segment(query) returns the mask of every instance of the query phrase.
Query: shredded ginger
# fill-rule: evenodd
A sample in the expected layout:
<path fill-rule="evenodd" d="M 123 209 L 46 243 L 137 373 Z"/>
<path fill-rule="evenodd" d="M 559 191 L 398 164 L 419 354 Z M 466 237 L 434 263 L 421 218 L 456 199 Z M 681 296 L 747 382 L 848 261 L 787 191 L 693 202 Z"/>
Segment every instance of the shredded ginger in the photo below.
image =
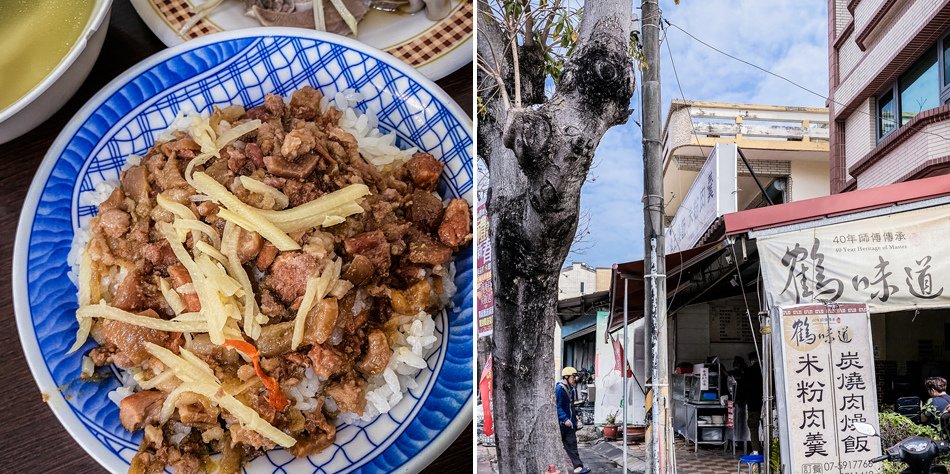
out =
<path fill-rule="evenodd" d="M 237 418 L 243 428 L 252 430 L 285 448 L 291 447 L 296 443 L 295 439 L 267 422 L 253 409 L 242 403 L 233 396 L 226 392 L 210 367 L 199 358 L 185 348 L 180 349 L 181 357 L 175 354 L 169 350 L 145 341 L 145 346 L 148 351 L 174 372 L 175 376 L 184 383 L 173 392 L 179 395 L 183 392 L 187 391 L 203 395 Z"/>

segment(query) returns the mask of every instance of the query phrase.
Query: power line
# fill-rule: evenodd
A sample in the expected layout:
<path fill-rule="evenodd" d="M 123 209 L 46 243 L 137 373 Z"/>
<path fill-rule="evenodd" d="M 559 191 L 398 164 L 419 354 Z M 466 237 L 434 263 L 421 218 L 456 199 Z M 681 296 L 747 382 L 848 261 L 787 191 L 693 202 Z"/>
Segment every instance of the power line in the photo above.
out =
<path fill-rule="evenodd" d="M 676 24 L 671 22 L 665 18 L 661 18 L 667 25 L 677 29 L 699 43 L 725 56 L 759 70 L 765 73 L 787 82 L 796 87 L 842 107 L 846 107 L 846 105 L 802 85 L 789 78 L 779 74 L 722 50 L 697 37 Z M 901 126 L 898 120 L 889 118 L 882 117 L 877 114 L 872 114 L 856 107 L 855 111 L 868 116 L 878 121 L 882 121 L 891 125 Z M 924 130 L 919 130 L 918 132 L 934 136 L 950 142 L 950 139 L 942 135 Z"/>
<path fill-rule="evenodd" d="M 686 105 L 689 115 L 688 119 L 692 134 L 696 138 L 700 151 L 704 158 L 707 156 L 700 142 L 699 136 L 696 132 L 692 118 L 691 104 L 687 101 L 677 72 L 673 55 L 667 36 L 667 29 L 663 27 L 663 42 L 667 47 L 674 76 L 682 99 Z M 680 271 L 676 285 L 674 288 L 674 293 L 667 306 L 671 308 L 682 282 L 683 271 Z M 666 229 L 668 234 L 673 235 L 672 225 Z M 681 252 L 679 265 L 682 266 L 683 262 L 683 257 Z M 665 205 L 664 207 L 664 215 L 665 213 Z M 663 18 L 660 19 L 665 21 Z"/>

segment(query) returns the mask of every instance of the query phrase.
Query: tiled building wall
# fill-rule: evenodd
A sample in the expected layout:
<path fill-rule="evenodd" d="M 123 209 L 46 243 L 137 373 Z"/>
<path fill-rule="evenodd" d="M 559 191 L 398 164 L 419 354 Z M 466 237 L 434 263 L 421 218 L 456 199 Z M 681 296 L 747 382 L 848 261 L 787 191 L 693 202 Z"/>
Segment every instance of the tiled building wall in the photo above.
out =
<path fill-rule="evenodd" d="M 854 39 L 855 34 L 853 30 L 838 50 L 838 75 L 839 81 L 847 78 L 864 54 L 859 48 Z"/>
<path fill-rule="evenodd" d="M 848 0 L 835 0 L 835 19 L 834 17 L 835 25 L 835 32 L 834 37 L 837 38 L 851 21 L 851 15 L 847 8 Z"/>
<path fill-rule="evenodd" d="M 929 38 L 918 38 L 918 33 L 946 6 L 947 0 L 915 0 L 901 3 L 896 16 L 885 24 L 877 25 L 881 32 L 875 35 L 875 40 L 865 52 L 866 56 L 858 67 L 847 77 L 843 77 L 839 86 L 834 92 L 835 101 L 842 104 L 850 104 L 857 96 L 863 92 L 872 81 L 879 78 L 883 69 L 893 63 L 901 71 L 916 58 L 896 57 L 910 43 L 919 41 L 921 51 L 932 43 Z M 859 32 L 884 0 L 862 0 L 858 5 L 855 12 L 855 31 Z M 837 113 L 844 108 L 839 106 L 835 108 Z M 874 94 L 878 91 L 868 91 Z"/>
<path fill-rule="evenodd" d="M 855 30 L 860 31 L 866 27 L 876 12 L 889 0 L 862 0 L 856 4 L 854 11 Z"/>
<path fill-rule="evenodd" d="M 772 160 L 749 160 L 753 170 L 757 174 L 773 176 L 788 176 L 791 172 L 790 161 Z M 699 171 L 705 162 L 705 158 L 695 157 L 677 157 L 676 159 L 680 170 Z M 737 165 L 738 174 L 746 176 L 750 174 L 744 164 L 740 161 Z"/>
<path fill-rule="evenodd" d="M 926 126 L 906 139 L 885 156 L 869 167 L 857 177 L 858 189 L 865 189 L 885 185 L 900 181 L 908 174 L 916 170 L 922 165 L 931 160 L 939 159 L 950 155 L 950 122 L 945 121 Z"/>
<path fill-rule="evenodd" d="M 845 147 L 846 167 L 847 169 L 867 154 L 875 146 L 876 126 L 874 120 L 874 116 L 876 112 L 872 107 L 873 100 L 867 99 L 845 120 Z"/>

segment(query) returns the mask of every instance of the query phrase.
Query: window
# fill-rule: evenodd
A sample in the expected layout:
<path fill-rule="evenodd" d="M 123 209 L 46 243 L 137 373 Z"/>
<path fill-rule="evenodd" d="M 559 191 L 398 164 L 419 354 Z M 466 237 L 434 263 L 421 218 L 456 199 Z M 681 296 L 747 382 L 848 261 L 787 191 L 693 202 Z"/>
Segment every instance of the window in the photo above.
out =
<path fill-rule="evenodd" d="M 882 138 L 897 128 L 896 115 L 896 103 L 894 99 L 893 90 L 889 90 L 878 99 L 878 138 Z"/>
<path fill-rule="evenodd" d="M 940 88 L 937 64 L 938 60 L 935 48 L 931 48 L 912 65 L 910 69 L 901 76 L 898 82 L 900 93 L 899 103 L 901 114 L 901 125 L 908 123 L 917 113 L 940 106 Z"/>
<path fill-rule="evenodd" d="M 950 41 L 944 41 L 942 50 L 943 72 L 943 85 L 945 86 L 950 85 Z"/>
<path fill-rule="evenodd" d="M 584 294 L 584 286 L 585 288 L 584 282 L 580 282 L 580 293 L 583 294 Z"/>
<path fill-rule="evenodd" d="M 918 113 L 950 103 L 950 31 L 929 49 L 919 57 L 915 63 L 877 97 L 877 139 L 880 140 L 898 128 L 910 122 Z"/>

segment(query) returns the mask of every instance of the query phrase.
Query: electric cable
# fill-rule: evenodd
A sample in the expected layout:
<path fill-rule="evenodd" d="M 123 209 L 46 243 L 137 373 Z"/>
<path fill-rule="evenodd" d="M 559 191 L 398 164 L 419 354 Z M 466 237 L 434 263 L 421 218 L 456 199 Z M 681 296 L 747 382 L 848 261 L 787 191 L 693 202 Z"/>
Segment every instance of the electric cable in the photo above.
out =
<path fill-rule="evenodd" d="M 789 78 L 731 54 L 697 37 L 676 24 L 671 22 L 665 18 L 661 18 L 667 25 L 677 29 L 702 45 L 734 60 L 742 63 L 789 83 L 798 88 L 839 106 L 846 107 L 846 104 L 839 102 L 798 83 Z M 872 114 L 866 111 L 856 108 L 855 111 L 868 116 L 876 120 L 883 120 L 890 124 L 898 127 L 902 126 L 897 119 L 884 118 L 876 114 Z M 919 130 L 916 132 L 926 134 L 950 141 L 950 139 L 942 135 L 924 130 Z"/>

